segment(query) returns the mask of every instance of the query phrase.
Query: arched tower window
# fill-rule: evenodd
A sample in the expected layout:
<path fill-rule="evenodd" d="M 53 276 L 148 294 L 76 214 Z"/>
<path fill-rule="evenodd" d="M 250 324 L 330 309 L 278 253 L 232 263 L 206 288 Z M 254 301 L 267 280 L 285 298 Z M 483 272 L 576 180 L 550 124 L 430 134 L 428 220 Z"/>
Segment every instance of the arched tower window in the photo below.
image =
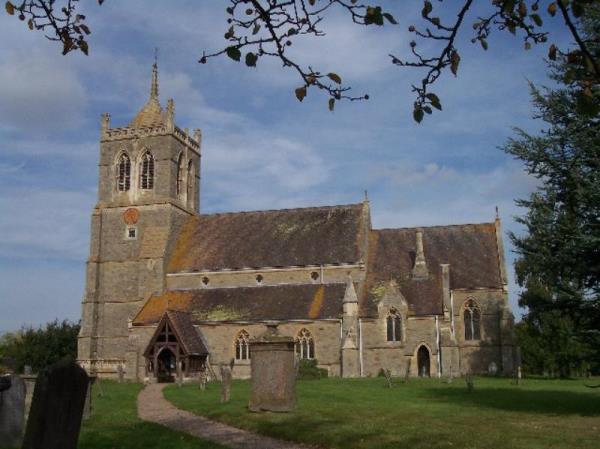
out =
<path fill-rule="evenodd" d="M 296 352 L 301 359 L 315 359 L 315 353 L 314 340 L 310 332 L 305 328 L 300 330 L 296 339 Z"/>
<path fill-rule="evenodd" d="M 127 191 L 130 189 L 131 179 L 131 161 L 129 157 L 126 153 L 122 153 L 119 157 L 117 163 L 116 171 L 117 191 Z"/>
<path fill-rule="evenodd" d="M 143 154 L 140 164 L 140 189 L 153 189 L 154 185 L 154 158 L 151 152 L 147 151 Z"/>
<path fill-rule="evenodd" d="M 387 341 L 402 341 L 402 321 L 401 316 L 395 309 L 391 309 L 387 317 Z"/>
<path fill-rule="evenodd" d="M 472 299 L 468 299 L 466 303 L 465 302 L 464 313 L 465 340 L 481 340 L 481 326 L 480 322 L 481 314 L 480 309 L 477 303 Z"/>
<path fill-rule="evenodd" d="M 183 186 L 184 166 L 183 153 L 180 153 L 178 158 L 177 165 L 176 192 L 177 196 L 181 196 L 183 192 Z"/>
<path fill-rule="evenodd" d="M 235 342 L 234 341 L 235 347 L 235 360 L 246 360 L 250 359 L 249 342 L 249 334 L 245 330 L 241 330 L 237 335 Z"/>
<path fill-rule="evenodd" d="M 188 165 L 187 176 L 187 194 L 188 206 L 193 207 L 194 203 L 194 197 L 195 185 L 194 187 L 195 175 L 194 170 L 193 161 L 189 161 Z"/>

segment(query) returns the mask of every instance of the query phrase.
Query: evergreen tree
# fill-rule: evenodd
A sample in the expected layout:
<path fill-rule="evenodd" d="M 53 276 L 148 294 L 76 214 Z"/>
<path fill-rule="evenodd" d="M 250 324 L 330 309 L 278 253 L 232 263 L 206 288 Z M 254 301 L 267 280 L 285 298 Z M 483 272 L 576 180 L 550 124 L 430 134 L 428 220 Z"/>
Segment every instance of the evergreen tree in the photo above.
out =
<path fill-rule="evenodd" d="M 539 188 L 527 199 L 518 200 L 516 204 L 527 209 L 527 213 L 516 220 L 527 229 L 523 236 L 510 235 L 519 256 L 515 265 L 518 283 L 525 288 L 518 303 L 528 310 L 518 334 L 529 350 L 523 352 L 537 371 L 549 371 L 565 376 L 589 363 L 597 372 L 600 368 L 600 121 L 599 86 L 597 80 L 583 69 L 573 70 L 565 60 L 550 63 L 551 77 L 559 87 L 541 89 L 531 86 L 533 103 L 537 111 L 536 117 L 544 121 L 547 127 L 538 135 L 531 135 L 517 128 L 517 137 L 509 140 L 504 150 L 524 162 L 527 172 L 539 179 Z M 600 15 L 592 14 L 580 26 L 584 36 L 597 38 L 600 34 Z M 531 354 L 531 337 L 537 340 L 537 351 L 545 356 L 543 363 Z M 598 46 L 592 48 L 596 55 L 600 54 Z"/>

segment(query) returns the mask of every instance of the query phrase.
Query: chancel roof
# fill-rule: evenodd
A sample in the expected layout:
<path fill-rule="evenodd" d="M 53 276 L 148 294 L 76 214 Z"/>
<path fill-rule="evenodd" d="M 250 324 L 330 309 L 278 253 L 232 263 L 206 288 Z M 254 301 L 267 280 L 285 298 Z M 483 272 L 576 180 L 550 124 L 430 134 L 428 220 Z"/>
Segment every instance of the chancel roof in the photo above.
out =
<path fill-rule="evenodd" d="M 350 205 L 204 215 L 190 217 L 183 226 L 168 265 L 168 272 L 186 272 L 257 267 L 271 267 L 355 263 L 367 257 L 363 253 L 368 230 L 365 220 L 369 220 L 366 203 Z"/>
<path fill-rule="evenodd" d="M 442 314 L 442 281 L 441 264 L 450 264 L 450 287 L 454 289 L 459 288 L 502 288 L 495 223 L 474 224 L 396 229 L 371 230 L 369 241 L 369 256 L 367 268 L 367 277 L 361 309 L 363 314 L 370 315 L 376 311 L 375 305 L 382 286 L 392 278 L 396 281 L 402 294 L 406 299 L 412 312 L 416 315 Z M 416 253 L 416 233 L 418 229 L 422 231 L 424 254 L 429 274 L 428 279 L 413 279 L 411 275 Z"/>

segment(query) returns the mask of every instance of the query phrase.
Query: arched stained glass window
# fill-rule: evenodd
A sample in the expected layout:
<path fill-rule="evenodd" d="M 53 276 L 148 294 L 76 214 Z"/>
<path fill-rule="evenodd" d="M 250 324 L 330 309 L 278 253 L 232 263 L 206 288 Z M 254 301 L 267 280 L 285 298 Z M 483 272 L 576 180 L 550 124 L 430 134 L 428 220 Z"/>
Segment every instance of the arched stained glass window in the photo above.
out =
<path fill-rule="evenodd" d="M 117 188 L 118 191 L 127 191 L 130 189 L 131 179 L 131 161 L 129 157 L 126 153 L 122 153 L 119 157 L 116 168 Z"/>
<path fill-rule="evenodd" d="M 235 360 L 246 360 L 250 359 L 249 342 L 249 334 L 245 330 L 241 330 L 237 335 L 235 342 Z"/>
<path fill-rule="evenodd" d="M 151 152 L 147 151 L 143 154 L 140 164 L 140 189 L 153 189 L 154 185 L 154 158 Z"/>
<path fill-rule="evenodd" d="M 473 299 L 469 299 L 465 304 L 464 311 L 464 320 L 465 336 L 465 340 L 481 340 L 481 314 L 480 309 L 478 305 Z"/>
<path fill-rule="evenodd" d="M 296 339 L 296 352 L 301 359 L 315 359 L 315 351 L 314 340 L 310 332 L 305 328 L 300 330 Z"/>

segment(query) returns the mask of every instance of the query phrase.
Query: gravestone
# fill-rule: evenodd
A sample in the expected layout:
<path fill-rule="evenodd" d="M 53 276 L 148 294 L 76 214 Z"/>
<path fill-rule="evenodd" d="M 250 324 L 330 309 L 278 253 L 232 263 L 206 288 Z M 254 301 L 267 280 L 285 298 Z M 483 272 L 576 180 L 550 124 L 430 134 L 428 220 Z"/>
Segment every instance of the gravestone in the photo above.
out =
<path fill-rule="evenodd" d="M 14 447 L 19 446 L 22 440 L 24 426 L 25 412 L 25 397 L 26 391 L 24 382 L 19 376 L 12 374 L 0 376 L 0 445 L 6 447 Z"/>
<path fill-rule="evenodd" d="M 53 365 L 46 371 L 39 374 L 36 384 L 22 449 L 76 449 L 82 418 L 86 394 L 88 389 L 89 381 L 86 371 L 69 358 L 65 358 Z"/>
<path fill-rule="evenodd" d="M 92 414 L 92 408 L 93 386 L 97 378 L 97 375 L 88 375 L 89 380 L 88 387 L 86 393 L 84 408 L 82 417 L 85 421 L 90 418 Z"/>
<path fill-rule="evenodd" d="M 234 366 L 234 359 L 232 359 L 229 366 L 223 365 L 220 366 L 221 381 L 222 385 L 221 396 L 221 403 L 228 403 L 230 399 L 231 384 L 232 378 L 232 374 Z"/>
<path fill-rule="evenodd" d="M 23 372 L 23 374 L 27 376 L 32 375 L 32 367 L 29 365 L 24 365 Z"/>
<path fill-rule="evenodd" d="M 471 393 L 474 391 L 474 379 L 471 373 L 467 373 L 465 377 L 465 380 L 468 392 Z"/>
<path fill-rule="evenodd" d="M 498 370 L 497 364 L 493 361 L 488 365 L 488 373 L 490 376 L 494 376 L 497 374 Z"/>
<path fill-rule="evenodd" d="M 124 379 L 124 369 L 122 365 L 123 364 L 118 364 L 117 367 L 118 383 L 123 383 Z"/>
<path fill-rule="evenodd" d="M 255 412 L 264 411 L 286 412 L 293 410 L 296 404 L 296 393 L 295 389 L 296 377 L 294 342 L 293 338 L 280 335 L 277 329 L 277 325 L 268 325 L 265 333 L 250 342 L 251 368 L 251 396 L 248 409 Z"/>

